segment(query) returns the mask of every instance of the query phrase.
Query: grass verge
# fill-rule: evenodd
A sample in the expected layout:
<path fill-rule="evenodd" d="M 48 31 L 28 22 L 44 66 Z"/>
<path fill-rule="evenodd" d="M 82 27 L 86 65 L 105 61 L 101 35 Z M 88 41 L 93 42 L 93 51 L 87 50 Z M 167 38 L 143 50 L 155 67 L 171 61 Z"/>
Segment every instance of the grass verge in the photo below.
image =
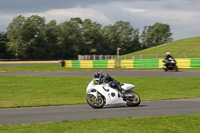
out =
<path fill-rule="evenodd" d="M 166 52 L 168 52 L 172 53 L 172 56 L 176 58 L 185 58 L 185 54 L 187 57 L 188 58 L 200 58 L 200 36 L 196 36 L 198 37 L 193 37 L 180 40 L 174 41 L 164 44 L 153 47 L 146 49 L 131 53 L 127 54 L 128 55 L 134 55 L 136 57 L 140 57 L 140 54 L 143 54 L 143 58 L 145 58 L 145 53 L 147 56 L 147 58 L 151 58 L 154 59 L 156 56 L 157 53 L 157 57 L 162 58 L 164 58 Z M 122 56 L 119 57 L 123 58 Z M 152 57 L 151 56 L 152 54 Z"/>
<path fill-rule="evenodd" d="M 0 76 L 0 108 L 18 107 L 35 106 L 63 105 L 78 104 L 86 104 L 86 88 L 88 84 L 92 77 L 37 77 L 15 76 Z M 154 77 L 117 77 L 114 78 L 122 83 L 130 83 L 136 85 L 136 89 L 135 90 L 140 96 L 143 101 L 156 100 L 176 99 L 187 98 L 196 98 L 200 97 L 200 81 L 199 83 L 200 78 L 195 78 L 159 77 L 160 78 Z"/>
<path fill-rule="evenodd" d="M 145 133 L 184 133 L 182 132 L 196 133 L 200 132 L 200 128 L 199 124 L 200 120 L 200 114 L 195 114 L 197 115 L 188 115 L 166 116 L 151 117 L 135 118 L 123 118 L 101 119 L 84 120 L 78 121 L 67 121 L 50 123 L 34 124 L 12 125 L 6 125 L 0 126 L 0 132 L 3 133 L 37 133 L 81 133 L 91 133 L 95 131 L 97 133 L 119 133 L 124 132 Z"/>
<path fill-rule="evenodd" d="M 160 68 L 134 68 L 130 69 L 126 68 L 71 68 L 59 67 L 59 65 L 33 65 L 31 66 L 12 66 L 0 67 L 0 71 L 91 71 L 108 70 L 164 70 Z M 178 70 L 183 71 L 200 71 L 200 68 L 181 68 Z"/>

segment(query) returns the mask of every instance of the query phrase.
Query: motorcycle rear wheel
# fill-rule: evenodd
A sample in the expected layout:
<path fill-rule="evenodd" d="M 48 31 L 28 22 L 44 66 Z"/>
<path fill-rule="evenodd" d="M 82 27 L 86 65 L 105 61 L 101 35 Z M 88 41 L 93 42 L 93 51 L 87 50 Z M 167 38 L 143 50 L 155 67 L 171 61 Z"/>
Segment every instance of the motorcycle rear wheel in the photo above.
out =
<path fill-rule="evenodd" d="M 177 73 L 178 72 L 178 68 L 179 67 L 175 66 L 174 69 Z"/>
<path fill-rule="evenodd" d="M 99 95 L 97 100 L 96 97 L 94 95 L 88 94 L 86 99 L 88 104 L 92 107 L 95 108 L 101 108 L 105 105 L 105 101 L 104 97 L 100 96 Z"/>
<path fill-rule="evenodd" d="M 127 91 L 129 92 L 126 92 L 126 94 L 133 94 L 134 96 L 134 98 L 129 98 L 131 99 L 125 100 L 127 101 L 127 105 L 132 107 L 135 106 L 139 106 L 139 105 L 141 101 L 141 100 L 139 96 L 136 92 L 131 91 Z"/>
<path fill-rule="evenodd" d="M 166 73 L 168 70 L 168 68 L 163 68 L 163 69 Z"/>

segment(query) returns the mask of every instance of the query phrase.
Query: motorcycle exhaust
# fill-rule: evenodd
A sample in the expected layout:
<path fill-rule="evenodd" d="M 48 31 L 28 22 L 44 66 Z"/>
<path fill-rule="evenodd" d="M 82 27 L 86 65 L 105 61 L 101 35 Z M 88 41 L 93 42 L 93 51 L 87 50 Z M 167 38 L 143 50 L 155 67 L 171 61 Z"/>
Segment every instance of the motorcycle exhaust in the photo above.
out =
<path fill-rule="evenodd" d="M 134 98 L 134 95 L 132 94 L 124 94 L 124 98 Z"/>

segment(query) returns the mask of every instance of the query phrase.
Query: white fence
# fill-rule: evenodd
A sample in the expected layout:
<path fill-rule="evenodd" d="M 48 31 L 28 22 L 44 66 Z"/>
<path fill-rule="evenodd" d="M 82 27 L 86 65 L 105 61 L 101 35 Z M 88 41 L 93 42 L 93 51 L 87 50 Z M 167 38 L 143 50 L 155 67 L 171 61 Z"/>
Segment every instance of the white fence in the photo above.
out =
<path fill-rule="evenodd" d="M 117 55 L 78 55 L 78 60 L 104 60 L 113 59 L 117 57 Z"/>

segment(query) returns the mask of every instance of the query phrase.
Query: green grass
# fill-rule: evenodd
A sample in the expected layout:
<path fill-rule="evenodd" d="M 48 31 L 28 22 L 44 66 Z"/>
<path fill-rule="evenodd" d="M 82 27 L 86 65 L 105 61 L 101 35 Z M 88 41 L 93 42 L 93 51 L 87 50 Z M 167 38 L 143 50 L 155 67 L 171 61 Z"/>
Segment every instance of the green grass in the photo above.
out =
<path fill-rule="evenodd" d="M 68 71 L 68 68 L 62 67 L 61 67 L 58 65 L 33 65 L 31 66 L 14 66 L 0 67 L 0 71 Z"/>
<path fill-rule="evenodd" d="M 63 105 L 78 104 L 86 104 L 86 88 L 88 84 L 92 77 L 38 77 L 16 76 L 0 76 L 0 108 L 18 107 L 35 106 Z M 200 98 L 200 78 L 190 78 L 160 77 L 159 78 L 153 77 L 116 77 L 115 79 L 120 81 L 122 83 L 130 83 L 136 85 L 135 91 L 140 95 L 142 101 L 153 100 L 178 99 L 185 98 Z"/>
<path fill-rule="evenodd" d="M 34 65 L 30 66 L 14 66 L 0 67 L 0 71 L 92 71 L 107 70 L 122 70 L 124 69 L 116 68 L 111 69 L 105 68 L 71 68 L 61 67 L 58 65 Z"/>
<path fill-rule="evenodd" d="M 91 71 L 108 70 L 160 70 L 164 71 L 160 68 L 134 68 L 130 69 L 126 68 L 71 68 L 59 67 L 59 65 L 34 65 L 32 66 L 14 66 L 0 67 L 0 71 Z M 181 68 L 183 69 L 178 69 L 181 71 L 200 71 L 200 68 Z"/>
<path fill-rule="evenodd" d="M 127 54 L 127 58 L 132 58 L 132 55 L 134 55 L 136 59 L 140 58 L 140 54 L 143 54 L 143 58 L 156 58 L 156 53 L 158 58 L 164 58 L 166 52 L 171 52 L 173 57 L 178 58 L 185 58 L 185 52 L 188 59 L 189 58 L 200 58 L 200 36 L 198 36 L 196 37 L 188 38 L 180 40 L 175 41 L 168 43 L 157 46 L 143 50 Z M 126 57 L 122 56 L 121 55 L 121 59 L 123 59 Z"/>
<path fill-rule="evenodd" d="M 84 96 L 85 90 L 85 88 L 84 88 L 91 78 L 78 77 L 30 77 L 10 76 L 0 76 L 0 107 L 14 107 L 35 106 L 55 105 L 72 104 L 79 104 L 84 103 L 85 95 Z M 79 85 L 83 83 L 83 86 Z"/>
<path fill-rule="evenodd" d="M 120 70 L 120 68 L 111 69 L 103 68 L 71 68 L 61 67 L 58 65 L 33 65 L 31 66 L 14 66 L 0 67 L 0 71 L 92 71 L 107 70 Z M 122 68 L 121 70 L 123 70 Z"/>
<path fill-rule="evenodd" d="M 127 133 L 129 132 L 132 133 L 183 133 L 187 132 L 188 133 L 199 133 L 200 131 L 200 125 L 199 127 L 200 119 L 200 114 L 195 114 L 197 115 L 188 115 L 166 116 L 151 117 L 137 118 L 123 118 L 101 119 L 84 120 L 78 121 L 68 121 L 49 123 L 33 124 L 11 125 L 6 125 L 0 126 L 0 132 L 3 133 L 94 133 L 92 132 L 99 133 L 123 133 L 121 132 Z"/>

